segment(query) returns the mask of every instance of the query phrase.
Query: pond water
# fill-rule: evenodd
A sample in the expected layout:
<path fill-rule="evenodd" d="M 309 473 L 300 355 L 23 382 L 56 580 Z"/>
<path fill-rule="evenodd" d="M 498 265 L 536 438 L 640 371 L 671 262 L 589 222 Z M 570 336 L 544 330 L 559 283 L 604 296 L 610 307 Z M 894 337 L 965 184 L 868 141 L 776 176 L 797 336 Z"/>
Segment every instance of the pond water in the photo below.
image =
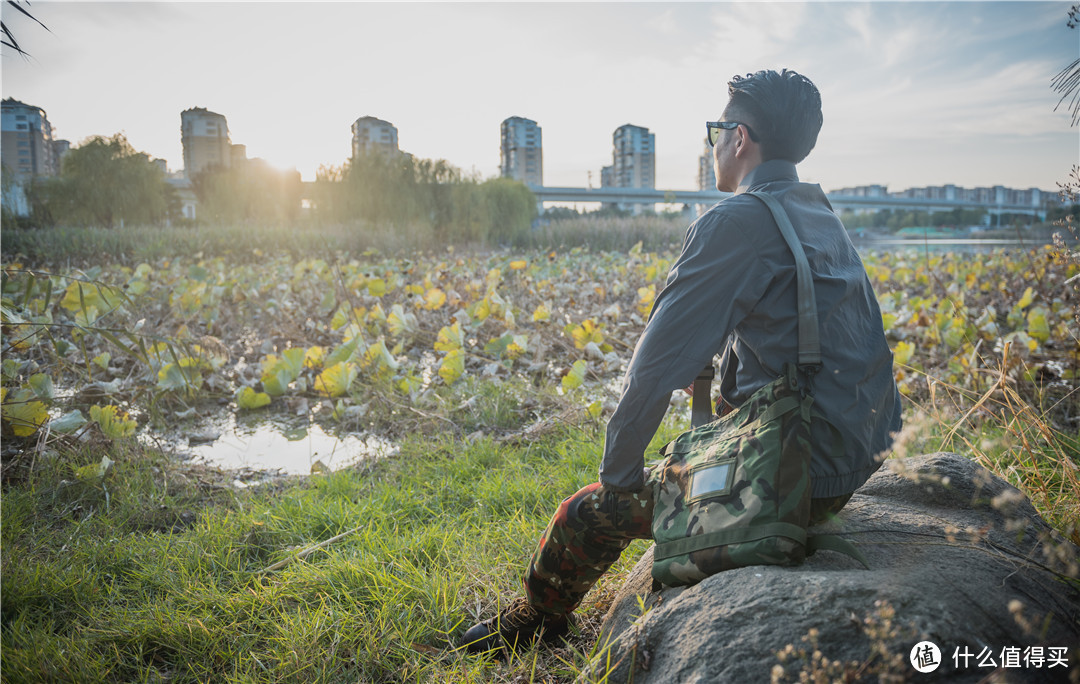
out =
<path fill-rule="evenodd" d="M 332 428 L 326 428 L 308 417 L 258 414 L 243 416 L 228 414 L 218 418 L 202 419 L 179 425 L 163 433 L 157 432 L 160 441 L 171 446 L 182 459 L 227 469 L 252 473 L 307 474 L 317 470 L 338 470 L 364 460 L 397 454 L 398 448 L 393 442 L 372 434 L 360 433 L 334 434 Z"/>

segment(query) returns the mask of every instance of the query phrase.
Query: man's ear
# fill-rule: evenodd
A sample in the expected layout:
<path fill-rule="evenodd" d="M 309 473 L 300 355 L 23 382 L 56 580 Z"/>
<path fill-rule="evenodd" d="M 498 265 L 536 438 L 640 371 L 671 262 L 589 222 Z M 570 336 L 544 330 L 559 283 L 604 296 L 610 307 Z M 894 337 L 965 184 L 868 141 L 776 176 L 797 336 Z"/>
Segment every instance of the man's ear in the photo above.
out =
<path fill-rule="evenodd" d="M 749 137 L 748 130 L 745 125 L 740 125 L 736 130 L 736 147 L 735 154 L 736 158 L 743 158 L 749 152 L 749 146 L 752 141 Z"/>
<path fill-rule="evenodd" d="M 761 154 L 761 148 L 759 143 L 754 141 L 750 136 L 748 128 L 743 124 L 736 129 L 736 141 L 735 158 L 741 160 L 747 160 Z"/>

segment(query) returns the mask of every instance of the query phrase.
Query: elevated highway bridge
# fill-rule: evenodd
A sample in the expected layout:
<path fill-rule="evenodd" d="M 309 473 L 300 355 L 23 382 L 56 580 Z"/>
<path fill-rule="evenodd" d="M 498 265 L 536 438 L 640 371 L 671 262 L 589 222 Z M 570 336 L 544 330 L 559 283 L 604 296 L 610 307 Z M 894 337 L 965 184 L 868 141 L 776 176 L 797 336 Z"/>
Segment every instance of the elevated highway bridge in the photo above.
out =
<path fill-rule="evenodd" d="M 541 186 L 529 185 L 539 203 L 556 202 L 583 203 L 653 204 L 657 203 L 711 205 L 731 195 L 717 191 L 665 190 L 641 188 L 582 188 Z M 985 210 L 992 215 L 1005 214 L 1028 214 L 1045 221 L 1046 207 L 1023 204 L 990 204 L 957 200 L 884 196 L 878 197 L 857 196 L 827 193 L 828 199 L 837 213 L 846 210 L 866 210 L 949 211 L 954 209 Z"/>

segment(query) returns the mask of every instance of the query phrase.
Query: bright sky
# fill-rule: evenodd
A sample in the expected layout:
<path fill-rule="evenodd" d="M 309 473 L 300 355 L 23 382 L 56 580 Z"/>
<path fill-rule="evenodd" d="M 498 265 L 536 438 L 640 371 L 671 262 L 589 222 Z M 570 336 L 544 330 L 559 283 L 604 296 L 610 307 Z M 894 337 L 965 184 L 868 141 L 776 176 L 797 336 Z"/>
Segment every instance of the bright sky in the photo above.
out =
<path fill-rule="evenodd" d="M 401 149 L 423 158 L 442 159 L 487 178 L 499 172 L 499 123 L 512 114 L 537 120 L 543 130 L 545 185 L 584 187 L 611 159 L 613 130 L 628 122 L 656 133 L 658 189 L 696 189 L 697 159 L 702 152 L 705 121 L 719 118 L 731 75 L 767 68 L 793 68 L 814 80 L 823 94 L 825 124 L 816 149 L 800 168 L 802 177 L 830 189 L 879 182 L 894 190 L 927 185 L 1038 187 L 1052 191 L 1080 161 L 1080 134 L 1049 85 L 1052 77 L 1080 55 L 1080 30 L 1065 26 L 1070 2 L 566 3 L 106 3 L 33 1 L 29 9 L 51 29 L 48 33 L 4 5 L 2 17 L 31 59 L 2 50 L 2 94 L 45 109 L 57 135 L 76 144 L 91 135 L 124 132 L 134 147 L 181 169 L 180 111 L 198 105 L 227 116 L 232 142 L 282 168 L 295 167 L 310 181 L 320 165 L 341 165 L 350 153 L 351 123 L 363 115 L 376 116 L 397 125 Z"/>

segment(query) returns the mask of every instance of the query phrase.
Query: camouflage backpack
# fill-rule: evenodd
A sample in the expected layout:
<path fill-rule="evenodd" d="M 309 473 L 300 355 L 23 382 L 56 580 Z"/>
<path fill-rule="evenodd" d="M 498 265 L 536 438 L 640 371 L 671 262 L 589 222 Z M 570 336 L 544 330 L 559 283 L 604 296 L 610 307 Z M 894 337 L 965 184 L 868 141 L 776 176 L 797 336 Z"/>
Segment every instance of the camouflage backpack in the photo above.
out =
<path fill-rule="evenodd" d="M 842 551 L 866 564 L 860 553 L 847 541 L 831 535 L 806 536 L 810 515 L 810 429 L 813 399 L 809 391 L 810 380 L 821 365 L 816 304 L 808 262 L 785 211 L 773 197 L 763 193 L 748 193 L 766 202 L 796 259 L 799 313 L 799 364 L 787 363 L 780 377 L 756 391 L 741 407 L 724 417 L 681 434 L 660 451 L 665 460 L 652 469 L 655 503 L 652 530 L 655 543 L 652 578 L 667 586 L 690 585 L 722 570 L 761 564 L 796 565 L 819 547 Z"/>

